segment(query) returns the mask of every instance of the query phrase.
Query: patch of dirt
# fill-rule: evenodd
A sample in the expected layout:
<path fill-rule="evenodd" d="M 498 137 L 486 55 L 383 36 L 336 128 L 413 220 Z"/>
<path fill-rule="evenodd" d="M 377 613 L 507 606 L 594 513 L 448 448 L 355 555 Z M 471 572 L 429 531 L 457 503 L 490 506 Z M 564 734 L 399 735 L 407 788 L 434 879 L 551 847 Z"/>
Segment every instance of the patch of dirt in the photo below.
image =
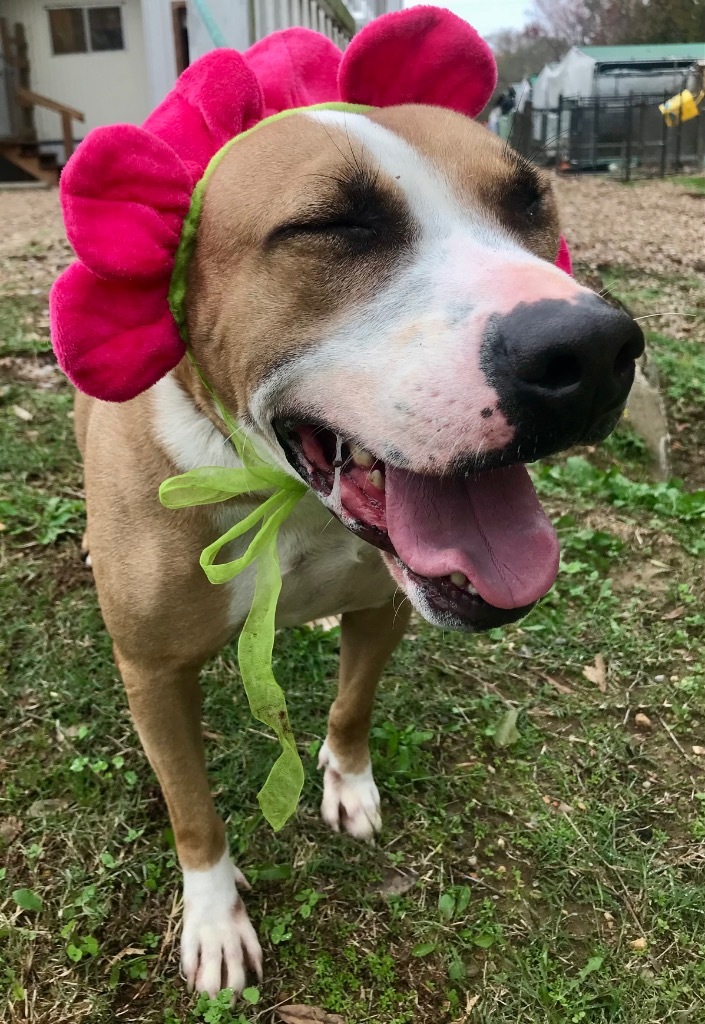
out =
<path fill-rule="evenodd" d="M 604 284 L 600 273 L 609 268 L 623 268 L 636 274 L 634 281 L 638 288 L 639 275 L 656 275 L 659 279 L 658 295 L 643 309 L 631 310 L 632 315 L 649 315 L 649 326 L 675 338 L 698 338 L 705 310 L 702 209 L 686 191 L 667 181 L 642 182 L 630 189 L 619 183 L 586 175 L 556 179 L 555 185 L 564 229 L 575 265 L 576 276 L 589 286 L 600 290 Z M 653 285 L 653 279 L 644 283 Z"/>
<path fill-rule="evenodd" d="M 74 257 L 66 239 L 60 209 L 58 188 L 45 191 L 31 190 L 0 193 L 0 220 L 2 224 L 0 235 L 0 295 L 45 294 L 58 274 Z"/>
<path fill-rule="evenodd" d="M 57 365 L 53 351 L 25 356 L 9 356 L 0 358 L 0 382 L 19 381 L 32 384 L 39 390 L 53 390 L 65 385 L 65 379 Z"/>
<path fill-rule="evenodd" d="M 78 544 L 67 544 L 57 550 L 50 562 L 50 570 L 54 583 L 53 597 L 57 599 L 75 590 L 94 586 L 92 570 L 81 560 Z"/>
<path fill-rule="evenodd" d="M 646 589 L 653 595 L 662 595 L 667 593 L 672 583 L 672 568 L 657 565 L 652 562 L 644 562 L 646 563 L 633 565 L 621 571 L 613 573 L 612 577 L 614 588 L 617 592 L 627 592 L 631 593 L 636 589 Z"/>
<path fill-rule="evenodd" d="M 631 189 L 614 182 L 587 175 L 557 179 L 556 186 L 565 231 L 571 248 L 589 268 L 596 269 L 604 265 L 615 264 L 660 275 L 691 273 L 697 260 L 702 259 L 703 249 L 702 213 L 687 192 L 676 187 L 667 180 L 641 183 Z"/>

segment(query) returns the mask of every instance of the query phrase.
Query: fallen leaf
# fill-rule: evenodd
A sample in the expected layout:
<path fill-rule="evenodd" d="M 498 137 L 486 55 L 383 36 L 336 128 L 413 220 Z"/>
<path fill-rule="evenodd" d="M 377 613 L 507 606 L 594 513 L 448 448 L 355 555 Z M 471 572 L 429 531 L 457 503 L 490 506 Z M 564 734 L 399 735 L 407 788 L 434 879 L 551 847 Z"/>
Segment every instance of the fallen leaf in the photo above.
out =
<path fill-rule="evenodd" d="M 685 606 L 679 606 L 667 613 L 661 616 L 662 621 L 670 621 L 681 618 L 685 613 Z"/>
<path fill-rule="evenodd" d="M 105 968 L 106 973 L 118 962 L 128 956 L 141 956 L 146 952 L 146 948 L 139 947 L 127 946 L 112 958 L 107 964 Z"/>
<path fill-rule="evenodd" d="M 635 715 L 634 720 L 636 726 L 641 729 L 650 730 L 652 727 L 652 722 L 650 718 L 644 713 L 640 712 Z"/>
<path fill-rule="evenodd" d="M 697 745 L 693 745 L 692 748 L 692 753 L 697 756 L 705 756 L 705 747 Z"/>
<path fill-rule="evenodd" d="M 344 1018 L 337 1014 L 331 1014 L 321 1008 L 297 1004 L 277 1007 L 275 1012 L 283 1024 L 345 1024 Z"/>
<path fill-rule="evenodd" d="M 647 947 L 647 941 L 644 937 L 640 937 L 630 942 L 630 947 L 637 951 L 644 951 Z"/>
<path fill-rule="evenodd" d="M 499 749 L 512 745 L 518 741 L 520 734 L 516 726 L 519 712 L 515 709 L 509 709 L 503 717 L 494 733 L 493 738 L 494 745 Z"/>
<path fill-rule="evenodd" d="M 29 817 L 42 817 L 66 809 L 69 805 L 69 800 L 64 798 L 51 798 L 43 800 L 37 800 L 32 803 L 26 812 Z"/>
<path fill-rule="evenodd" d="M 0 820 L 0 839 L 9 844 L 23 831 L 23 823 L 17 816 L 9 816 Z"/>
<path fill-rule="evenodd" d="M 568 696 L 574 692 L 572 688 L 562 683 L 550 676 L 542 673 L 542 677 L 555 689 L 560 693 Z"/>
<path fill-rule="evenodd" d="M 33 418 L 33 414 L 27 410 L 22 407 L 17 405 L 12 405 L 12 411 L 17 418 L 25 422 L 30 422 Z"/>
<path fill-rule="evenodd" d="M 583 669 L 583 674 L 586 679 L 597 685 L 600 692 L 605 694 L 606 688 L 607 666 L 603 655 L 599 652 L 595 657 L 594 666 L 585 666 Z"/>
<path fill-rule="evenodd" d="M 412 871 L 405 873 L 393 868 L 388 868 L 385 872 L 384 879 L 376 891 L 383 895 L 394 896 L 402 895 L 407 892 L 415 885 L 418 880 L 418 875 Z"/>

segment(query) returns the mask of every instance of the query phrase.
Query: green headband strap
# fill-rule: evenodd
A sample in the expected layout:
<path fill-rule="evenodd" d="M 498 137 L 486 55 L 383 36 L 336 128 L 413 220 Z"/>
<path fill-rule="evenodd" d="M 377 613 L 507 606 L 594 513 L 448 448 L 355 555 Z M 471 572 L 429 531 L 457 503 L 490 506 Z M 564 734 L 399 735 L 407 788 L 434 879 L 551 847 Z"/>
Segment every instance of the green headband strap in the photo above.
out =
<path fill-rule="evenodd" d="M 201 552 L 200 564 L 212 584 L 227 583 L 257 559 L 257 574 L 252 604 L 238 641 L 238 658 L 243 684 L 253 716 L 275 732 L 283 749 L 257 797 L 263 814 L 275 831 L 281 829 L 296 810 L 304 779 L 304 770 L 289 721 L 285 695 L 273 676 L 272 663 L 276 608 L 281 586 L 281 574 L 277 546 L 278 531 L 308 489 L 304 483 L 263 460 L 214 393 L 198 367 L 189 347 L 186 311 L 187 268 L 192 257 L 208 181 L 232 145 L 268 123 L 305 110 L 335 110 L 352 113 L 363 113 L 371 108 L 342 103 L 330 103 L 276 113 L 230 141 L 214 155 L 194 191 L 178 245 L 168 298 L 171 310 L 198 376 L 212 397 L 229 432 L 230 439 L 242 464 L 242 468 L 202 467 L 164 481 L 159 488 L 160 502 L 171 509 L 223 502 L 236 497 L 272 491 L 271 495 L 257 508 Z M 253 530 L 257 530 L 242 556 L 228 562 L 215 562 L 222 548 Z"/>

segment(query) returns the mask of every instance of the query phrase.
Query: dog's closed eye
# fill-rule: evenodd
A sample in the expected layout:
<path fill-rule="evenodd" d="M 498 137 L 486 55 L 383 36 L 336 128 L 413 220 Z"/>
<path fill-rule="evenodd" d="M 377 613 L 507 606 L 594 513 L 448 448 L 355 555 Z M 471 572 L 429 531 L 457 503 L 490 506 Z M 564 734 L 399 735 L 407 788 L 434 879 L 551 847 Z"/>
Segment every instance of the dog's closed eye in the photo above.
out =
<path fill-rule="evenodd" d="M 530 222 L 534 221 L 546 212 L 547 200 L 550 194 L 550 186 L 537 170 L 524 160 L 517 159 L 506 187 L 505 205 L 510 213 L 524 218 Z"/>
<path fill-rule="evenodd" d="M 383 247 L 402 244 L 410 235 L 410 219 L 408 210 L 402 200 L 381 184 L 377 175 L 364 168 L 350 168 L 350 170 L 331 180 L 333 187 L 326 196 L 310 201 L 307 209 L 276 227 L 267 238 L 267 248 L 299 240 L 317 240 L 344 246 L 349 250 L 369 251 L 373 247 Z"/>

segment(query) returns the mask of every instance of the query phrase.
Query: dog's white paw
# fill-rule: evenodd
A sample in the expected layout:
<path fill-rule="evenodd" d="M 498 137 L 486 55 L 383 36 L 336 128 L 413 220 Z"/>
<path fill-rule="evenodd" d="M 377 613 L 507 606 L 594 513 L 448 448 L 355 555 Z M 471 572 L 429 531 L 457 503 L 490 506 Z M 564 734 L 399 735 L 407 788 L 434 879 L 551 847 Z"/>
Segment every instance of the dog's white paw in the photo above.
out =
<path fill-rule="evenodd" d="M 249 886 L 241 872 L 235 867 L 227 851 L 218 863 L 208 870 L 184 870 L 184 912 L 181 945 L 181 968 L 189 986 L 214 998 L 222 988 L 231 988 L 238 994 L 245 986 L 248 966 L 262 979 L 262 953 L 259 941 L 238 891 L 238 886 L 246 890 Z"/>
<path fill-rule="evenodd" d="M 319 755 L 319 768 L 325 769 L 321 810 L 324 821 L 337 833 L 342 829 L 356 838 L 371 841 L 382 826 L 379 791 L 374 780 L 370 764 L 361 773 L 345 773 L 340 770 L 338 759 L 325 741 Z"/>

